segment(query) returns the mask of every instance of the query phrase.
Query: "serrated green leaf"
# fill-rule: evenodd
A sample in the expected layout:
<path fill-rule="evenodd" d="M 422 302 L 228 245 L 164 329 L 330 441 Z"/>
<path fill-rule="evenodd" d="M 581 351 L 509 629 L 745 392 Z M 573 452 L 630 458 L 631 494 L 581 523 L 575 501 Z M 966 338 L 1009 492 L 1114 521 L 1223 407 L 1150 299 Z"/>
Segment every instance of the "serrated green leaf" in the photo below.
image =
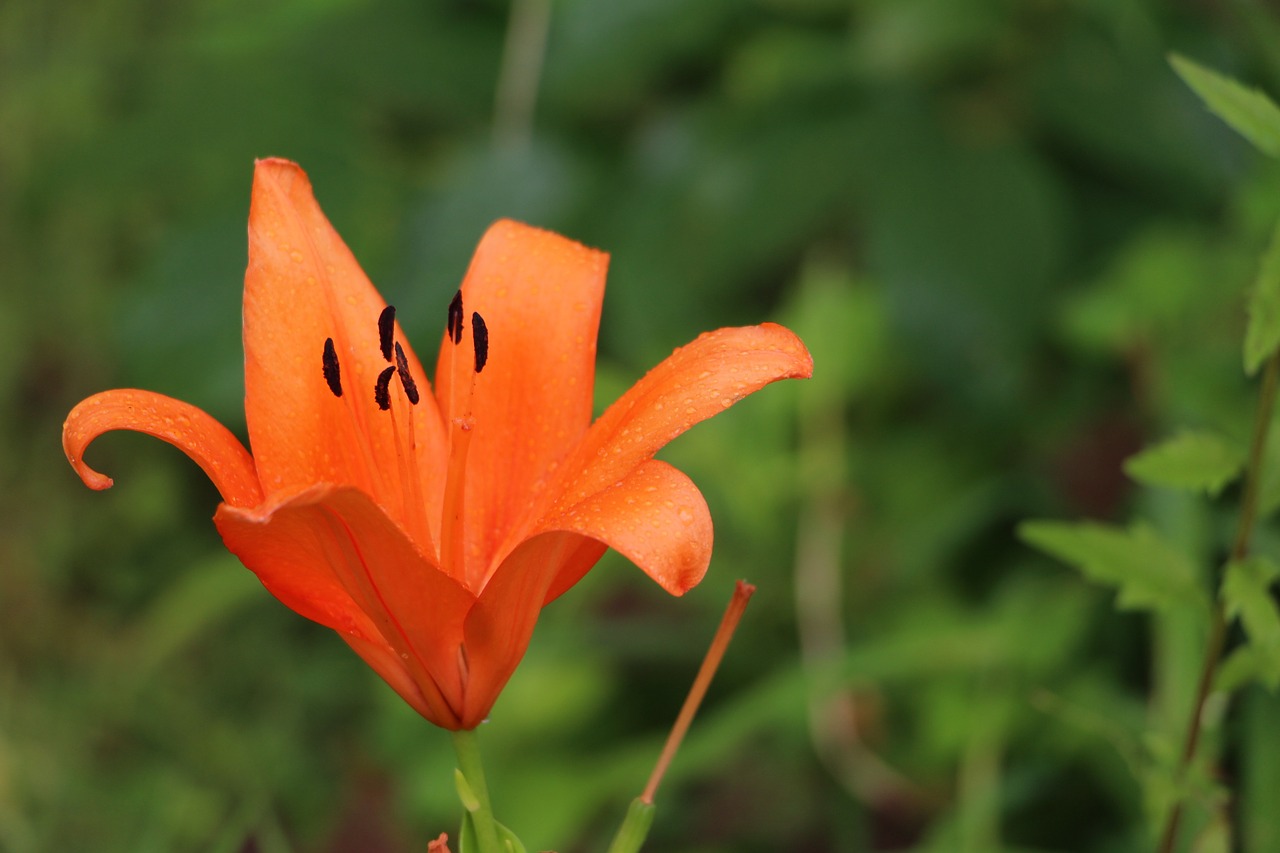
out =
<path fill-rule="evenodd" d="M 1244 464 L 1244 453 L 1215 433 L 1204 431 L 1187 431 L 1144 450 L 1125 461 L 1124 469 L 1129 476 L 1145 484 L 1197 491 L 1203 490 L 1215 495 L 1239 474 Z"/>
<path fill-rule="evenodd" d="M 1123 609 L 1179 609 L 1192 608 L 1207 614 L 1209 602 L 1197 584 L 1195 570 L 1188 558 L 1165 541 L 1148 525 L 1139 523 L 1129 530 L 1092 522 L 1028 521 L 1019 526 L 1019 535 L 1025 542 L 1077 567 L 1084 575 L 1093 581 L 1117 587 L 1119 607 Z"/>
<path fill-rule="evenodd" d="M 1265 557 L 1255 556 L 1242 561 L 1229 564 L 1225 573 L 1221 593 L 1228 618 L 1239 618 L 1248 638 L 1248 646 L 1254 656 L 1258 679 L 1272 690 L 1280 685 L 1280 611 L 1270 592 L 1270 587 L 1280 576 L 1280 566 Z"/>
<path fill-rule="evenodd" d="M 1280 108 L 1262 91 L 1249 88 L 1230 78 L 1174 53 L 1169 58 L 1173 68 L 1209 109 L 1261 151 L 1272 156 L 1280 156 Z"/>
<path fill-rule="evenodd" d="M 1244 349 L 1244 364 L 1246 373 L 1252 376 L 1280 345 L 1280 223 L 1278 223 L 1267 251 L 1265 255 L 1249 299 L 1248 318 Z"/>

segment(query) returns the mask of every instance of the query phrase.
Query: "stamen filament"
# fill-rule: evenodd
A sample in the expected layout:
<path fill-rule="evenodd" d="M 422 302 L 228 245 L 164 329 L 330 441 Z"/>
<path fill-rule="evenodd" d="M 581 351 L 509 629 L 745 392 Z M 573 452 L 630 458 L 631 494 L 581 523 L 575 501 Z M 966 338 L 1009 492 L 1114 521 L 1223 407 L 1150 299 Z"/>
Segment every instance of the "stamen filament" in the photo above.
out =
<path fill-rule="evenodd" d="M 474 426 L 470 416 L 470 407 L 468 398 L 466 417 L 452 419 L 450 425 L 450 442 L 441 530 L 441 549 L 440 558 L 445 572 L 469 586 L 465 554 L 464 518 L 465 508 L 465 469 Z"/>
<path fill-rule="evenodd" d="M 401 484 L 400 492 L 406 504 L 403 508 L 403 515 L 413 538 L 424 550 L 429 549 L 432 540 L 426 504 L 423 495 L 417 452 L 414 407 L 397 402 L 391 409 L 392 426 Z M 403 391 L 398 397 L 406 404 L 412 403 Z"/>

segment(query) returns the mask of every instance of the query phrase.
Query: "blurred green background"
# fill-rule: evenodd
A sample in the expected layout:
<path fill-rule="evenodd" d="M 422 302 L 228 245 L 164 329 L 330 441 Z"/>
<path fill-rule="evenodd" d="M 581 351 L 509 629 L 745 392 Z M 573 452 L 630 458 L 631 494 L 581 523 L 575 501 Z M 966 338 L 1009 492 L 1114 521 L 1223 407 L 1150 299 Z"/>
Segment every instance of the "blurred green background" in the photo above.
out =
<path fill-rule="evenodd" d="M 105 495 L 84 489 L 61 457 L 59 425 L 74 402 L 103 388 L 141 386 L 197 403 L 243 434 L 239 313 L 252 159 L 277 154 L 303 164 L 325 209 L 418 345 L 430 353 L 475 242 L 491 219 L 511 215 L 613 253 L 600 346 L 600 405 L 701 330 L 772 319 L 792 325 L 812 346 L 816 378 L 772 387 L 680 439 L 663 454 L 703 487 L 717 523 L 717 553 L 706 582 L 683 600 L 670 599 L 614 554 L 548 612 L 482 738 L 498 814 L 534 849 L 601 850 L 656 755 L 737 576 L 761 587 L 691 737 L 661 792 L 652 851 L 1149 850 L 1141 766 L 1182 728 L 1203 638 L 1153 616 L 1115 612 L 1112 595 L 1017 542 L 1013 527 L 1026 516 L 1121 520 L 1139 506 L 1171 536 L 1219 557 L 1232 508 L 1132 486 L 1120 464 L 1143 443 L 1190 423 L 1246 437 L 1252 392 L 1239 367 L 1244 293 L 1280 208 L 1280 175 L 1201 108 L 1165 62 L 1172 49 L 1274 92 L 1280 91 L 1280 18 L 1260 0 L 667 0 L 190 0 L 2 0 L 0 37 L 0 851 L 414 852 L 458 821 L 449 738 L 414 716 L 333 635 L 285 610 L 221 546 L 210 520 L 218 496 L 196 467 L 160 442 L 120 434 L 95 445 L 92 461 L 118 481 Z M 1254 687 L 1227 711 L 1221 740 L 1245 850 L 1280 851 L 1280 700 Z"/>

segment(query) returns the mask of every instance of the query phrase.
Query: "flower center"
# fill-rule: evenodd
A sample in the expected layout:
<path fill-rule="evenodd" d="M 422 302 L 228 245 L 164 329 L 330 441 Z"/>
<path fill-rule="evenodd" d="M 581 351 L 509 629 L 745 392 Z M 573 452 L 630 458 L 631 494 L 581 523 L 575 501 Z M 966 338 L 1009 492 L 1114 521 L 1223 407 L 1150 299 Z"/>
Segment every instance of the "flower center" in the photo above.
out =
<path fill-rule="evenodd" d="M 432 540 L 422 493 L 413 408 L 421 400 L 417 385 L 410 371 L 407 357 L 400 343 L 395 340 L 395 307 L 387 306 L 380 314 L 377 320 L 380 352 L 389 365 L 379 373 L 374 386 L 374 399 L 380 410 L 390 412 L 396 463 L 392 474 L 376 460 L 377 451 L 372 442 L 364 442 L 363 455 L 372 459 L 372 469 L 379 473 L 383 487 L 391 489 L 400 497 L 399 517 L 412 538 L 426 546 Z M 326 338 L 322 356 L 323 375 L 330 390 L 338 399 L 343 397 L 340 367 L 333 338 Z M 392 396 L 400 397 L 409 404 L 392 407 Z M 399 380 L 399 392 L 392 386 L 395 379 Z M 357 411 L 350 412 L 360 422 Z"/>
<path fill-rule="evenodd" d="M 422 487 L 423 473 L 418 459 L 414 408 L 420 401 L 420 393 L 401 343 L 395 339 L 395 309 L 388 305 L 378 317 L 379 350 L 388 365 L 378 374 L 372 391 L 379 410 L 390 413 L 396 458 L 395 483 L 386 482 L 392 476 L 374 461 L 370 467 L 387 475 L 383 483 L 397 491 L 401 501 L 400 518 L 415 539 L 425 547 L 432 539 Z M 487 363 L 489 348 L 488 328 L 481 314 L 473 311 L 470 318 L 473 364 L 466 381 L 460 381 L 452 360 L 449 366 L 450 386 L 447 463 L 438 559 L 444 571 L 470 587 L 483 581 L 483 566 L 474 567 L 477 577 L 469 577 L 465 531 L 465 478 L 467 459 L 475 425 L 472 415 L 472 404 L 477 378 Z M 322 374 L 331 393 L 340 400 L 344 397 L 340 365 L 333 337 L 325 339 L 322 355 Z M 449 305 L 447 332 L 453 345 L 448 357 L 455 360 L 466 324 L 460 290 Z M 374 449 L 365 446 L 364 455 L 368 457 Z M 405 401 L 393 405 L 396 398 Z"/>

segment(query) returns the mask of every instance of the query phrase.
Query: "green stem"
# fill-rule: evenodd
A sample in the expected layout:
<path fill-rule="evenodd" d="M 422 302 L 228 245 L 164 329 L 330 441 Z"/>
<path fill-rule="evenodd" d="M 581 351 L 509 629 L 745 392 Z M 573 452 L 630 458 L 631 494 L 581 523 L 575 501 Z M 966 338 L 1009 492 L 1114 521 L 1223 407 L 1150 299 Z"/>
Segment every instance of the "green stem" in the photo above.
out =
<path fill-rule="evenodd" d="M 478 804 L 470 813 L 475 829 L 480 853 L 502 853 L 485 779 L 477 740 L 474 730 L 460 730 L 452 733 L 454 746 L 459 764 L 459 768 Z"/>
<path fill-rule="evenodd" d="M 1262 382 L 1245 475 L 1245 486 L 1237 528 L 1230 555 L 1230 563 L 1238 562 L 1247 557 L 1258 513 L 1262 471 L 1280 377 L 1280 348 L 1268 358 Z M 1178 766 L 1178 778 L 1184 777 L 1196 754 L 1202 729 L 1203 712 L 1226 641 L 1228 622 L 1219 596 L 1215 594 L 1206 653 L 1197 684 L 1197 688 Z M 1180 796 L 1174 803 L 1167 818 L 1158 850 L 1162 853 L 1174 853 L 1183 802 Z"/>
<path fill-rule="evenodd" d="M 631 802 L 624 820 L 606 853 L 639 853 L 653 821 L 655 813 L 655 806 L 641 797 L 637 797 Z"/>

